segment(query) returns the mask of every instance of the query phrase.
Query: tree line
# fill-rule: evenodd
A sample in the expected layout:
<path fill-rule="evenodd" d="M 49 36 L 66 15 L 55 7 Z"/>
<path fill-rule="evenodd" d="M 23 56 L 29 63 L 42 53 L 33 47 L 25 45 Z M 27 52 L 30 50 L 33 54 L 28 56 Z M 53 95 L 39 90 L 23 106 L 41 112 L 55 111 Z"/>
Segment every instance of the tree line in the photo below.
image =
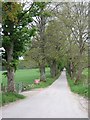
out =
<path fill-rule="evenodd" d="M 6 68 L 7 72 L 3 73 L 7 76 L 8 86 L 8 91 L 11 92 L 15 91 L 14 80 L 14 75 L 18 65 L 19 57 L 24 55 L 25 60 L 26 59 L 31 59 L 37 63 L 40 70 L 40 80 L 42 81 L 46 81 L 45 69 L 46 63 L 50 68 L 51 76 L 54 77 L 66 66 L 67 70 L 71 77 L 75 79 L 75 85 L 81 78 L 83 69 L 88 66 L 88 57 L 87 59 L 88 53 L 88 3 L 81 2 L 79 3 L 60 3 L 32 2 L 27 3 L 9 2 L 3 2 L 2 5 L 3 12 L 2 17 L 3 22 L 2 23 L 2 33 L 3 38 L 2 45 L 5 49 L 6 51 L 3 55 L 3 64 Z M 28 6 L 26 5 L 29 4 Z"/>
<path fill-rule="evenodd" d="M 26 57 L 28 60 L 31 56 L 31 59 L 35 60 L 40 68 L 40 72 L 42 77 L 44 81 L 45 79 L 45 64 L 48 64 L 50 68 L 52 78 L 53 77 L 57 76 L 58 70 L 62 70 L 62 68 L 66 67 L 68 71 L 68 72 L 73 79 L 75 79 L 75 85 L 81 78 L 83 69 L 88 67 L 88 3 L 80 2 L 82 3 L 60 3 L 54 4 L 54 8 L 53 11 L 49 5 L 49 8 L 46 7 L 46 11 L 48 8 L 48 12 L 50 13 L 49 19 L 47 16 L 43 16 L 46 18 L 43 18 L 42 20 L 39 15 L 36 25 L 39 31 L 43 29 L 44 32 L 37 32 L 37 34 L 32 40 L 30 49 L 27 53 Z M 44 23 L 43 23 L 44 27 L 40 24 L 43 22 L 43 19 L 44 19 Z M 45 8 L 43 11 L 45 12 Z M 45 20 L 47 21 L 45 24 Z M 40 35 L 42 35 L 42 38 L 41 37 Z M 42 39 L 43 37 L 45 40 Z M 42 63 L 43 60 L 43 65 Z"/>

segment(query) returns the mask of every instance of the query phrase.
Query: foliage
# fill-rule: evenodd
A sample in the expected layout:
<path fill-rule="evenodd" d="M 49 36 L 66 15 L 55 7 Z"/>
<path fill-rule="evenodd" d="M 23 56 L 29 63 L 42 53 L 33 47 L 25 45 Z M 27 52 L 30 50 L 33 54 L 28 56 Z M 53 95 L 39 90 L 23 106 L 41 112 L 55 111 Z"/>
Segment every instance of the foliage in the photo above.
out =
<path fill-rule="evenodd" d="M 28 61 L 25 57 L 25 60 L 20 60 L 18 65 L 18 69 L 25 69 L 38 68 L 38 66 L 36 62 L 29 58 Z"/>
<path fill-rule="evenodd" d="M 66 38 L 63 33 L 64 32 L 66 32 L 62 30 L 62 27 L 58 19 L 51 21 L 48 25 L 46 31 L 46 41 L 45 48 L 47 49 L 45 49 L 47 61 L 48 59 L 52 60 L 54 59 L 58 62 L 61 61 L 61 57 L 63 56 L 65 52 L 64 51 L 65 46 L 66 48 L 65 43 Z"/>
<path fill-rule="evenodd" d="M 30 6 L 29 10 L 24 10 L 24 6 L 20 3 L 16 3 L 8 2 L 2 4 L 4 5 L 2 6 L 3 10 L 3 17 L 2 15 L 3 21 L 3 35 L 4 33 L 3 39 L 3 43 L 2 43 L 4 48 L 7 50 L 6 48 L 12 44 L 12 40 L 14 42 L 13 45 L 14 43 L 13 57 L 15 61 L 15 59 L 17 60 L 19 56 L 20 56 L 26 51 L 27 47 L 30 42 L 32 36 L 35 35 L 36 28 L 34 26 L 29 28 L 28 24 L 29 25 L 32 21 L 33 23 L 33 17 L 37 16 L 35 15 L 40 15 L 41 13 L 42 12 L 38 9 L 41 9 L 46 6 L 44 5 L 47 4 L 43 2 L 43 3 L 36 2 L 31 4 L 31 8 Z M 6 54 L 6 52 L 3 57 L 6 59 L 7 55 Z"/>
<path fill-rule="evenodd" d="M 3 46 L 5 49 L 12 44 L 12 39 L 14 43 L 14 51 L 13 55 L 14 59 L 18 59 L 18 56 L 22 55 L 23 51 L 24 53 L 28 42 L 30 42 L 31 36 L 33 36 L 35 31 L 35 28 L 34 27 L 30 29 L 28 29 L 27 25 L 30 24 L 28 23 L 33 21 L 28 21 L 29 17 L 32 17 L 28 14 L 25 14 L 21 20 L 20 17 L 22 13 L 23 15 L 25 11 L 23 11 L 23 6 L 22 8 L 21 4 L 13 3 L 7 4 L 9 3 L 3 3 L 3 17 L 2 15 L 3 21 L 3 35 L 4 33 L 3 42 Z"/>

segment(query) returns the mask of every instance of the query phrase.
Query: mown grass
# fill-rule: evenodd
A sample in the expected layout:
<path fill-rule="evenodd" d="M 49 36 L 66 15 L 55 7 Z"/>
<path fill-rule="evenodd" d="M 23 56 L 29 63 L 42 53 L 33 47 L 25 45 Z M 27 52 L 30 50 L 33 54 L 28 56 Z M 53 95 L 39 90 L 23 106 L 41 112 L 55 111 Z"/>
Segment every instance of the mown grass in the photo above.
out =
<path fill-rule="evenodd" d="M 46 68 L 46 82 L 40 82 L 40 83 L 36 85 L 35 83 L 34 85 L 34 80 L 36 79 L 40 79 L 40 74 L 39 69 L 29 69 L 21 70 L 17 70 L 15 74 L 15 83 L 18 84 L 23 83 L 24 86 L 26 90 L 28 90 L 36 88 L 44 88 L 50 85 L 55 81 L 60 74 L 56 76 L 56 78 L 51 78 L 50 72 L 50 68 Z M 3 77 L 2 75 L 2 82 L 6 87 L 7 85 L 7 80 L 4 75 Z"/>
<path fill-rule="evenodd" d="M 18 83 L 22 82 L 25 83 L 30 84 L 34 83 L 35 78 L 36 79 L 39 79 L 40 75 L 39 69 L 26 69 L 22 70 L 17 70 L 15 74 L 15 82 Z M 46 68 L 46 78 L 50 78 L 50 69 L 48 68 Z M 2 79 L 2 83 L 6 85 L 7 85 L 7 80 L 3 74 Z"/>
<path fill-rule="evenodd" d="M 71 91 L 85 97 L 88 97 L 89 93 L 88 95 L 88 79 L 87 81 L 88 77 L 88 69 L 86 69 L 83 71 L 83 75 L 81 80 L 77 82 L 79 83 L 75 85 L 74 83 L 74 79 L 73 81 L 68 74 L 67 72 L 67 77 L 68 81 Z"/>

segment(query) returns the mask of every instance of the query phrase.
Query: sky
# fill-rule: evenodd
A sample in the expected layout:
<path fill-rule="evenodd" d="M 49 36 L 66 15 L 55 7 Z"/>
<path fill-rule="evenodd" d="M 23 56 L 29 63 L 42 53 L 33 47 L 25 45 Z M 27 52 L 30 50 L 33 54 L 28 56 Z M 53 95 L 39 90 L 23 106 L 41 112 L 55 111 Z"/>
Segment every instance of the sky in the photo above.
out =
<path fill-rule="evenodd" d="M 24 60 L 23 56 L 22 56 L 18 58 L 20 59 L 18 60 Z"/>

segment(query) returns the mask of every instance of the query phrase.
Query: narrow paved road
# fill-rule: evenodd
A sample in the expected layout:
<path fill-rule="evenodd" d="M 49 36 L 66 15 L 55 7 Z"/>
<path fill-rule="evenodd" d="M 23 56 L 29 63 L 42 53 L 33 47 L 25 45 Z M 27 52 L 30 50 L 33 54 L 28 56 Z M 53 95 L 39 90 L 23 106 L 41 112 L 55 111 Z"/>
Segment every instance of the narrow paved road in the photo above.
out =
<path fill-rule="evenodd" d="M 2 109 L 2 117 L 5 118 L 88 118 L 88 116 L 87 111 L 82 108 L 79 103 L 78 100 L 74 94 L 70 92 L 70 90 L 67 83 L 66 75 L 65 71 L 63 71 L 60 77 L 49 87 L 45 89 L 40 92 L 39 92 L 31 97 L 29 96 L 24 100 L 17 102 L 8 106 L 4 106 Z"/>

